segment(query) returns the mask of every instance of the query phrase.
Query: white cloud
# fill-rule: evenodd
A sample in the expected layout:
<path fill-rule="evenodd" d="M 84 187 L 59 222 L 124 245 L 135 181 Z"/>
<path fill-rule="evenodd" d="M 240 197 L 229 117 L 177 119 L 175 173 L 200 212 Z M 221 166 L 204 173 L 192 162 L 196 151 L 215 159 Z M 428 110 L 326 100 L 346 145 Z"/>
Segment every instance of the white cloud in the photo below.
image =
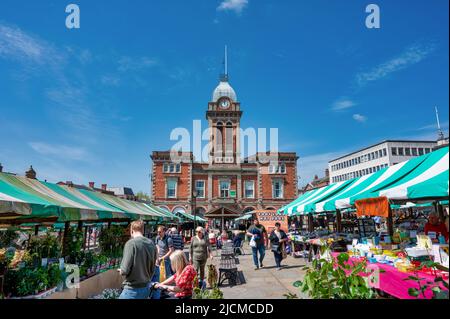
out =
<path fill-rule="evenodd" d="M 11 27 L 0 23 L 0 57 L 8 58 L 14 60 L 24 63 L 47 64 L 55 65 L 63 60 L 63 56 L 56 52 L 50 44 L 35 37 L 28 35 L 19 28 L 15 27 Z"/>
<path fill-rule="evenodd" d="M 101 82 L 103 85 L 116 87 L 119 86 L 120 82 L 120 79 L 117 77 L 115 76 L 105 75 L 101 77 Z"/>
<path fill-rule="evenodd" d="M 241 14 L 244 9 L 248 4 L 248 0 L 226 0 L 222 1 L 217 9 L 219 11 L 233 11 L 238 14 Z"/>
<path fill-rule="evenodd" d="M 33 150 L 42 155 L 47 156 L 56 157 L 67 160 L 84 161 L 88 161 L 91 157 L 84 148 L 71 146 L 61 145 L 52 145 L 47 143 L 41 142 L 30 142 L 29 145 Z"/>
<path fill-rule="evenodd" d="M 356 75 L 356 83 L 358 87 L 365 87 L 368 83 L 382 79 L 388 76 L 392 73 L 399 71 L 422 61 L 435 50 L 435 44 L 414 44 L 405 49 L 403 53 L 377 66 L 369 71 L 365 72 L 361 72 Z"/>
<path fill-rule="evenodd" d="M 133 58 L 125 56 L 121 58 L 118 62 L 119 65 L 118 69 L 120 72 L 133 71 L 140 70 L 151 67 L 155 66 L 159 63 L 156 59 L 148 57 Z"/>
<path fill-rule="evenodd" d="M 367 121 L 367 117 L 363 115 L 359 114 L 355 114 L 354 113 L 353 118 L 355 121 L 363 123 Z"/>
<path fill-rule="evenodd" d="M 356 106 L 357 104 L 353 101 L 349 99 L 341 99 L 333 103 L 332 108 L 333 111 L 339 111 L 343 110 Z"/>

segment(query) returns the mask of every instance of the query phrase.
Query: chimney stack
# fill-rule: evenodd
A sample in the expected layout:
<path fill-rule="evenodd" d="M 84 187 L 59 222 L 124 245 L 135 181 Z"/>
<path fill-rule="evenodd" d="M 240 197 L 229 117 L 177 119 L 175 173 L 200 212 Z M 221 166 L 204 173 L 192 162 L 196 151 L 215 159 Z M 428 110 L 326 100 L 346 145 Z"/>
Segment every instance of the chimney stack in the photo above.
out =
<path fill-rule="evenodd" d="M 35 171 L 32 166 L 33 165 L 31 165 L 29 170 L 25 172 L 25 176 L 28 178 L 32 179 L 36 179 L 36 175 L 37 176 Z"/>
<path fill-rule="evenodd" d="M 95 182 L 89 182 L 89 186 L 90 188 L 94 188 L 95 186 Z"/>
<path fill-rule="evenodd" d="M 103 191 L 107 191 L 107 184 L 102 184 L 101 187 Z"/>
<path fill-rule="evenodd" d="M 73 182 L 71 181 L 66 181 L 66 185 L 70 187 L 74 186 L 73 185 Z"/>
<path fill-rule="evenodd" d="M 329 177 L 329 169 L 327 169 L 329 168 L 325 169 L 325 177 Z"/>
<path fill-rule="evenodd" d="M 318 180 L 319 179 L 318 175 L 315 175 L 314 178 L 314 180 Z"/>

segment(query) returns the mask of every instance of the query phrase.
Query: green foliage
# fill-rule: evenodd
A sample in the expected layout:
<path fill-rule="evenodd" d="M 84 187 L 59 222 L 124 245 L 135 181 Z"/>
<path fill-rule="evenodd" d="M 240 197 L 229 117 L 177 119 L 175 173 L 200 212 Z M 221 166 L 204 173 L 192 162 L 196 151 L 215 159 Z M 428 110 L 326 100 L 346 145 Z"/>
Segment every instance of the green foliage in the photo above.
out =
<path fill-rule="evenodd" d="M 202 289 L 196 286 L 193 290 L 193 299 L 224 299 L 223 296 L 223 292 L 216 286 L 211 289 L 206 289 L 202 290 Z"/>
<path fill-rule="evenodd" d="M 137 193 L 136 196 L 139 200 L 146 201 L 150 201 L 151 199 L 149 195 L 141 191 Z"/>
<path fill-rule="evenodd" d="M 349 257 L 348 253 L 340 253 L 337 258 L 330 261 L 325 259 L 317 259 L 312 262 L 312 267 L 307 267 L 307 272 L 303 281 L 295 282 L 294 286 L 299 287 L 303 293 L 308 293 L 314 299 L 367 299 L 374 298 L 375 294 L 369 286 L 363 275 L 364 274 L 368 275 L 365 262 L 358 262 L 348 263 Z"/>
<path fill-rule="evenodd" d="M 53 264 L 47 267 L 43 267 L 33 268 L 25 267 L 15 270 L 8 271 L 5 276 L 5 284 L 4 288 L 7 295 L 10 295 L 20 297 L 37 294 L 55 286 L 61 281 L 61 272 L 58 264 Z"/>
<path fill-rule="evenodd" d="M 64 250 L 62 254 L 66 259 L 68 263 L 79 263 L 80 259 L 82 259 L 82 255 L 83 239 L 83 232 L 80 230 L 69 228 L 67 233 L 64 239 Z"/>
<path fill-rule="evenodd" d="M 61 246 L 58 238 L 48 233 L 43 237 L 32 237 L 29 243 L 28 249 L 32 255 L 36 255 L 39 259 L 42 258 L 57 258 L 61 257 Z"/>
<path fill-rule="evenodd" d="M 289 293 L 282 295 L 285 297 L 287 298 L 285 299 L 299 299 L 297 295 L 289 292 Z"/>
<path fill-rule="evenodd" d="M 432 295 L 432 299 L 449 299 L 449 284 L 440 276 L 435 276 L 434 282 L 429 281 L 419 277 L 418 271 L 426 268 L 436 270 L 436 267 L 438 264 L 432 261 L 421 262 L 423 263 L 416 269 L 414 276 L 409 276 L 403 280 L 408 281 L 412 281 L 416 282 L 419 288 L 408 288 L 408 294 L 413 297 L 417 298 L 421 296 L 426 299 L 426 292 L 431 289 Z"/>
<path fill-rule="evenodd" d="M 18 235 L 15 230 L 14 228 L 8 228 L 8 229 L 0 231 L 0 248 L 6 248 L 10 247 L 13 243 L 18 237 Z"/>
<path fill-rule="evenodd" d="M 103 254 L 111 258 L 116 258 L 122 256 L 124 246 L 126 242 L 127 238 L 124 227 L 118 226 L 112 226 L 108 229 L 103 229 L 100 234 L 99 239 L 99 243 L 102 253 Z"/>

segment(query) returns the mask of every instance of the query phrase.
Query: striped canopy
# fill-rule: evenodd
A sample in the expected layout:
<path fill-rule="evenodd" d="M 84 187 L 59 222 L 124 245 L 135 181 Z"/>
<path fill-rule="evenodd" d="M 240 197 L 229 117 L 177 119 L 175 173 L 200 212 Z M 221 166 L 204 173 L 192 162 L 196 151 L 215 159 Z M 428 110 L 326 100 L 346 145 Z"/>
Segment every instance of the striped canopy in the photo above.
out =
<path fill-rule="evenodd" d="M 415 200 L 427 198 L 441 198 L 449 196 L 449 148 L 445 147 L 424 156 L 424 160 L 411 172 L 392 184 L 381 189 L 376 189 L 361 195 L 365 198 L 370 198 L 384 196 L 391 200 Z"/>
<path fill-rule="evenodd" d="M 448 198 L 449 194 L 449 148 L 445 147 L 431 153 L 383 169 L 374 173 L 345 182 L 337 183 L 305 193 L 291 203 L 281 208 L 278 212 L 290 215 L 294 214 L 330 212 L 341 210 L 353 207 L 356 200 L 385 196 L 391 200 L 418 200 Z"/>
<path fill-rule="evenodd" d="M 344 189 L 354 181 L 352 180 L 350 181 L 340 182 L 329 185 L 306 193 L 291 204 L 284 207 L 278 211 L 288 215 L 302 215 L 307 213 L 314 212 L 314 208 L 315 204 L 328 198 L 338 193 Z"/>
<path fill-rule="evenodd" d="M 380 189 L 398 180 L 411 172 L 424 161 L 424 157 L 418 157 L 408 161 L 389 167 L 383 169 L 374 173 L 357 178 L 353 180 L 354 182 L 346 189 L 325 201 L 317 203 L 315 210 L 316 212 L 331 211 L 352 207 L 357 199 L 367 198 L 365 194 L 374 189 Z"/>
<path fill-rule="evenodd" d="M 171 217 L 152 205 L 122 199 L 114 196 L 92 191 L 87 189 L 82 189 L 49 183 L 10 174 L 0 173 L 0 219 L 13 218 L 23 219 L 32 218 L 49 218 L 53 217 L 62 222 L 68 221 L 124 219 L 164 220 L 171 219 Z"/>

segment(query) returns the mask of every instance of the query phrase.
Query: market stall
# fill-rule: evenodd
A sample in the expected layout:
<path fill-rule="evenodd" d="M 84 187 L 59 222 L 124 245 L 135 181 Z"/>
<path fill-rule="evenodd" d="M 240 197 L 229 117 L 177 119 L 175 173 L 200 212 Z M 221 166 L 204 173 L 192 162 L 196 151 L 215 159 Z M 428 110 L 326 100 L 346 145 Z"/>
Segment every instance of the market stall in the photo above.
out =
<path fill-rule="evenodd" d="M 430 232 L 428 236 L 423 236 L 429 213 L 433 212 L 438 213 L 442 222 L 448 215 L 443 206 L 448 205 L 449 189 L 449 164 L 448 146 L 436 151 L 384 169 L 374 173 L 344 182 L 332 184 L 306 193 L 279 210 L 280 214 L 308 216 L 309 228 L 307 232 L 289 233 L 291 241 L 295 247 L 294 252 L 303 257 L 319 258 L 323 247 L 330 247 L 333 252 L 349 251 L 356 258 L 362 258 L 373 266 L 382 270 L 383 274 L 380 278 L 382 282 L 377 289 L 397 298 L 405 298 L 408 293 L 408 288 L 405 295 L 405 285 L 411 288 L 417 288 L 412 284 L 397 284 L 400 288 L 395 291 L 391 288 L 402 279 L 427 268 L 429 279 L 444 278 L 447 282 L 447 288 L 442 289 L 448 293 L 448 236 L 437 236 Z M 332 233 L 322 228 L 315 229 L 313 220 L 320 214 L 335 213 L 336 227 Z M 353 216 L 351 220 L 354 224 L 354 231 L 343 232 L 344 215 Z M 380 222 L 380 217 L 387 222 L 384 226 Z M 432 294 L 428 292 L 423 298 L 429 298 Z M 437 274 L 437 267 L 442 271 Z"/>
<path fill-rule="evenodd" d="M 128 225 L 131 220 L 142 219 L 148 224 L 167 223 L 179 219 L 150 204 L 126 200 L 89 189 L 54 184 L 0 172 L 0 295 L 12 298 L 44 298 L 58 291 L 62 292 L 66 287 L 66 277 L 74 272 L 70 265 L 75 265 L 79 271 L 76 276 L 83 282 L 92 278 L 96 281 L 94 277 L 118 267 L 125 242 L 129 239 Z M 107 278 L 113 277 L 102 275 L 102 285 L 108 285 Z M 89 290 L 79 293 L 86 297 Z M 115 287 L 117 283 L 110 282 Z M 85 284 L 81 286 L 93 286 Z"/>

